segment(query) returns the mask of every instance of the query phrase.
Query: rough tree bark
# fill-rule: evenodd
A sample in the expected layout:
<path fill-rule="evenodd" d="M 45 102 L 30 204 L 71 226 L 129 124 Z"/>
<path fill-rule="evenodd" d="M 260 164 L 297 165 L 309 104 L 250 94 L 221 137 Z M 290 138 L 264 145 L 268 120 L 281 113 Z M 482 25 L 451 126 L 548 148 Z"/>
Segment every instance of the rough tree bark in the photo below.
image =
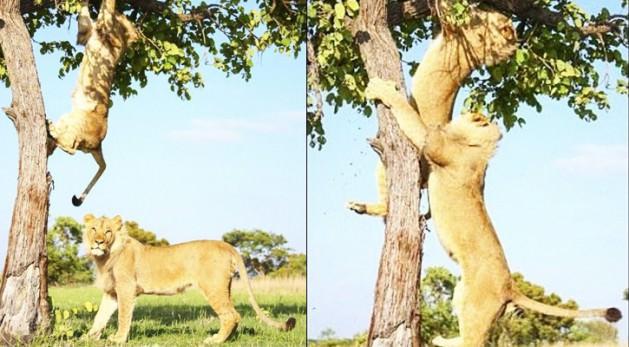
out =
<path fill-rule="evenodd" d="M 385 221 L 385 241 L 382 251 L 375 292 L 375 299 L 368 339 L 368 346 L 419 346 L 420 342 L 419 330 L 420 318 L 418 308 L 418 284 L 420 276 L 422 243 L 424 234 L 424 226 L 420 218 L 419 207 L 421 170 L 418 152 L 400 131 L 395 120 L 389 110 L 381 104 L 377 106 L 379 125 L 378 133 L 373 143 L 387 169 L 389 189 L 388 215 Z M 387 0 L 361 0 L 360 12 L 353 27 L 360 53 L 370 79 L 377 77 L 382 79 L 396 81 L 399 87 L 405 90 L 399 53 L 391 34 L 387 20 Z"/>
<path fill-rule="evenodd" d="M 20 14 L 19 0 L 1 0 L 0 5 L 0 45 L 5 59 L 12 92 L 12 104 L 3 110 L 14 124 L 17 131 L 19 146 L 19 167 L 17 193 L 9 235 L 8 249 L 0 290 L 0 345 L 14 345 L 17 341 L 28 342 L 36 335 L 37 329 L 48 327 L 49 317 L 49 307 L 46 277 L 47 273 L 46 234 L 49 200 L 49 180 L 47 176 L 47 153 L 46 146 L 47 136 L 44 104 L 35 64 L 30 36 Z"/>

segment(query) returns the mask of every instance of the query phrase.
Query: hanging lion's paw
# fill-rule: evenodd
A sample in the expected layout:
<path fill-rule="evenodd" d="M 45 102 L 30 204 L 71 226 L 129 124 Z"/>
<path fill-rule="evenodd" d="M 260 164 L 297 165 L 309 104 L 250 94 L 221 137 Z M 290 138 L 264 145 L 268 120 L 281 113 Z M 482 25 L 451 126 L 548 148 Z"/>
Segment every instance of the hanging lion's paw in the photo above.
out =
<path fill-rule="evenodd" d="M 350 202 L 347 204 L 347 208 L 359 214 L 365 214 L 373 216 L 378 216 L 383 217 L 387 215 L 388 210 L 386 205 L 380 204 L 368 204 L 356 202 Z"/>

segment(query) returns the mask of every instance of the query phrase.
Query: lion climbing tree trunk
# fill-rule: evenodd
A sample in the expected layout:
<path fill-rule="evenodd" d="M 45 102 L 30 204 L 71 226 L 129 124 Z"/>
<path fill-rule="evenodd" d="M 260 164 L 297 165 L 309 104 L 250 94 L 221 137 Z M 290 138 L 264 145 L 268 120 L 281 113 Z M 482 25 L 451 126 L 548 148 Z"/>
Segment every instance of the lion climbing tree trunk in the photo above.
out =
<path fill-rule="evenodd" d="M 46 244 L 45 240 L 48 214 L 49 182 L 47 175 L 47 153 L 46 146 L 47 136 L 45 114 L 43 99 L 35 65 L 31 39 L 20 13 L 20 0 L 1 0 L 0 5 L 0 45 L 6 64 L 12 92 L 12 104 L 3 110 L 14 124 L 17 131 L 19 146 L 19 168 L 17 193 L 9 235 L 8 247 L 0 290 L 0 345 L 14 345 L 16 341 L 28 342 L 35 336 L 37 329 L 48 327 L 49 309 L 46 277 L 47 271 Z"/>
<path fill-rule="evenodd" d="M 420 342 L 419 330 L 420 320 L 418 305 L 418 287 L 421 265 L 421 253 L 424 231 L 424 227 L 419 214 L 420 183 L 421 172 L 418 152 L 401 133 L 390 111 L 382 105 L 378 105 L 379 130 L 373 145 L 380 154 L 387 171 L 389 190 L 388 212 L 385 229 L 385 240 L 381 256 L 375 292 L 374 304 L 368 338 L 368 346 L 419 346 Z M 361 56 L 369 77 L 395 81 L 404 90 L 400 58 L 399 53 L 391 34 L 387 20 L 387 0 L 362 0 L 360 4 L 360 12 L 352 28 L 359 46 Z"/>

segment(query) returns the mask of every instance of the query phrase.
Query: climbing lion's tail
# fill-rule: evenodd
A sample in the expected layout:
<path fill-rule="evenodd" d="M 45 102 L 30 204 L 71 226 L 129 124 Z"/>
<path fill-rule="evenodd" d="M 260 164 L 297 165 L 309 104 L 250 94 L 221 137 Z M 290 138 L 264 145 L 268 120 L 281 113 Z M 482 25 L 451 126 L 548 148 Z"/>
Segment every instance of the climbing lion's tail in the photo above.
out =
<path fill-rule="evenodd" d="M 239 273 L 241 279 L 244 283 L 247 289 L 248 294 L 250 303 L 259 318 L 266 324 L 282 331 L 288 331 L 292 330 L 295 326 L 296 322 L 295 318 L 291 317 L 285 322 L 283 323 L 275 321 L 268 317 L 258 305 L 255 299 L 251 285 L 247 274 L 247 270 L 242 259 L 242 258 L 238 252 L 234 250 L 234 261 L 237 269 Z"/>
<path fill-rule="evenodd" d="M 604 318 L 609 322 L 616 322 L 622 318 L 621 312 L 616 308 L 607 308 L 597 309 L 579 310 L 567 309 L 549 305 L 536 301 L 527 297 L 515 289 L 515 283 L 514 285 L 512 303 L 519 307 L 528 309 L 547 315 L 572 318 L 584 318 L 588 317 L 592 318 L 597 317 Z"/>

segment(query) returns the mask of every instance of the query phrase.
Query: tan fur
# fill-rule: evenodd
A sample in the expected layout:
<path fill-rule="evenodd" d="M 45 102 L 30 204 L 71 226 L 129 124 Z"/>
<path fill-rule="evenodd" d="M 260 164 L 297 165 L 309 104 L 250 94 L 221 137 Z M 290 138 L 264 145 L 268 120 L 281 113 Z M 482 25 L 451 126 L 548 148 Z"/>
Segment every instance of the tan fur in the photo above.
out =
<path fill-rule="evenodd" d="M 88 4 L 86 0 L 82 5 L 82 6 L 78 15 L 77 20 L 78 31 L 77 32 L 77 39 L 76 43 L 79 45 L 86 45 L 89 38 L 91 36 L 93 23 L 90 16 Z"/>
<path fill-rule="evenodd" d="M 51 139 L 49 147 L 49 155 L 58 147 L 72 155 L 78 150 L 92 154 L 99 167 L 98 171 L 79 198 L 73 197 L 73 204 L 80 205 L 93 186 L 105 170 L 106 166 L 102 153 L 102 142 L 107 132 L 107 121 L 111 87 L 117 64 L 127 47 L 138 38 L 137 33 L 133 25 L 127 20 L 125 16 L 115 11 L 115 0 L 103 0 L 97 20 L 93 24 L 87 9 L 87 2 L 83 6 L 79 19 L 80 25 L 77 41 L 86 45 L 80 68 L 77 85 L 72 95 L 72 109 L 69 113 L 62 115 L 58 121 L 54 123 L 49 122 L 48 128 Z"/>
<path fill-rule="evenodd" d="M 471 18 L 468 25 L 439 34 L 431 43 L 413 77 L 411 92 L 411 103 L 419 112 L 428 126 L 445 125 L 451 118 L 453 104 L 460 86 L 473 70 L 483 65 L 490 66 L 504 61 L 513 55 L 516 49 L 516 36 L 511 20 L 498 12 L 473 9 L 470 14 Z M 358 202 L 349 202 L 348 208 L 358 213 L 384 217 L 387 213 L 388 191 L 385 166 L 380 163 L 376 172 L 379 190 L 379 202 L 375 204 L 369 204 Z"/>
<path fill-rule="evenodd" d="M 207 338 L 204 343 L 221 343 L 229 337 L 240 321 L 240 316 L 233 306 L 230 293 L 232 277 L 237 270 L 248 291 L 250 303 L 261 320 L 272 327 L 282 330 L 291 330 L 295 324 L 295 318 L 290 318 L 284 323 L 276 322 L 267 317 L 255 301 L 242 258 L 232 246 L 222 241 L 194 241 L 168 246 L 157 247 L 145 246 L 128 235 L 119 216 L 110 219 L 105 217 L 97 218 L 90 214 L 84 217 L 84 240 L 88 254 L 95 264 L 96 272 L 96 285 L 104 291 L 102 301 L 92 327 L 88 333 L 89 337 L 98 339 L 112 314 L 118 309 L 118 331 L 109 339 L 115 342 L 123 342 L 127 340 L 130 327 L 135 296 L 143 294 L 174 295 L 192 287 L 199 288 L 220 320 L 221 325 L 218 333 Z"/>
<path fill-rule="evenodd" d="M 422 119 L 408 103 L 404 95 L 396 90 L 394 83 L 375 79 L 370 81 L 366 93 L 369 98 L 380 100 L 390 108 L 404 134 L 430 160 L 431 172 L 428 183 L 431 209 L 439 238 L 446 251 L 461 267 L 461 280 L 456 286 L 453 301 L 459 320 L 460 337 L 452 339 L 437 338 L 432 343 L 442 346 L 483 346 L 492 323 L 504 312 L 506 305 L 510 303 L 546 314 L 565 317 L 603 317 L 610 321 L 620 320 L 620 313 L 617 309 L 569 310 L 543 304 L 528 298 L 519 292 L 513 283 L 504 253 L 485 207 L 483 193 L 486 168 L 501 136 L 498 126 L 477 113 L 466 113 L 445 126 L 427 127 Z"/>
<path fill-rule="evenodd" d="M 470 13 L 470 20 L 469 24 L 440 33 L 431 43 L 412 79 L 411 98 L 413 104 L 428 126 L 444 125 L 451 120 L 454 101 L 461 85 L 472 72 L 481 66 L 491 66 L 507 60 L 514 54 L 517 48 L 517 39 L 512 22 L 509 18 L 497 12 L 474 9 Z"/>

